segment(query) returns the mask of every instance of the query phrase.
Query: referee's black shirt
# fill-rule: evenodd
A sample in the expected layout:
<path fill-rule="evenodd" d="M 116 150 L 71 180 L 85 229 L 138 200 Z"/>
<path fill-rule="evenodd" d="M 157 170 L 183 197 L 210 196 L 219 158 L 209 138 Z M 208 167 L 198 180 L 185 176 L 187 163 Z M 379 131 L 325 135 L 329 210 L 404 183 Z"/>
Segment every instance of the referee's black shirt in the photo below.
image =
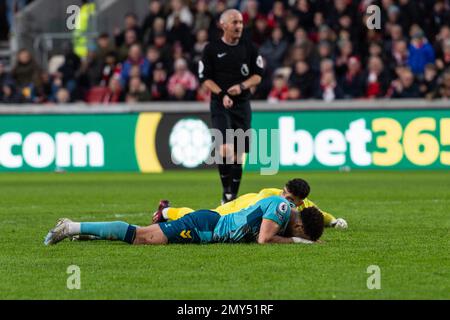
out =
<path fill-rule="evenodd" d="M 225 92 L 232 86 L 241 83 L 256 74 L 262 76 L 263 72 L 263 59 L 258 53 L 257 49 L 249 40 L 245 40 L 241 38 L 238 44 L 234 45 L 225 44 L 221 38 L 209 43 L 205 48 L 203 54 L 202 59 L 199 63 L 198 70 L 198 75 L 201 82 L 208 80 L 212 80 Z M 250 90 L 246 90 L 236 97 L 229 96 L 234 100 L 248 100 L 250 97 Z M 212 93 L 212 99 L 218 100 L 218 96 Z"/>

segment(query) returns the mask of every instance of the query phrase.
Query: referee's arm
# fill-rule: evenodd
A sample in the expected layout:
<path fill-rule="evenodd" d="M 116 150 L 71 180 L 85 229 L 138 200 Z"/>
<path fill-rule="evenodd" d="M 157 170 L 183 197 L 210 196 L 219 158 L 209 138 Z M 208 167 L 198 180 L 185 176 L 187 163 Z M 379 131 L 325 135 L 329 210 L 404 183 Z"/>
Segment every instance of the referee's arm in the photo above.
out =
<path fill-rule="evenodd" d="M 235 96 L 240 95 L 242 91 L 252 89 L 261 83 L 262 79 L 262 75 L 264 70 L 264 65 L 262 56 L 258 52 L 257 48 L 251 43 L 248 47 L 250 50 L 251 61 L 250 68 L 250 72 L 251 76 L 247 79 L 241 83 L 234 85 L 227 90 L 227 93 L 231 95 L 231 96 Z"/>
<path fill-rule="evenodd" d="M 227 90 L 227 93 L 233 96 L 235 96 L 241 94 L 243 90 L 251 89 L 255 87 L 261 83 L 262 79 L 263 78 L 259 75 L 255 74 L 249 78 L 241 83 L 242 84 L 237 84 L 231 87 Z"/>

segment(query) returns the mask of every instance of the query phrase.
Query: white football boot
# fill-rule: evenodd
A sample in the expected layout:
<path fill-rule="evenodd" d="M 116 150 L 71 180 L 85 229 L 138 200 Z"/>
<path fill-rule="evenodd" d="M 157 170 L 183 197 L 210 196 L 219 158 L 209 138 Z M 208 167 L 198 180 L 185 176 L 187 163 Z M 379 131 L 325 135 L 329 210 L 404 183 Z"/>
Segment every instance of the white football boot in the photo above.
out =
<path fill-rule="evenodd" d="M 45 238 L 44 243 L 46 245 L 53 245 L 63 240 L 68 237 L 69 237 L 69 223 L 73 223 L 70 219 L 64 218 L 60 218 L 57 222 L 56 226 L 51 230 L 49 232 Z"/>

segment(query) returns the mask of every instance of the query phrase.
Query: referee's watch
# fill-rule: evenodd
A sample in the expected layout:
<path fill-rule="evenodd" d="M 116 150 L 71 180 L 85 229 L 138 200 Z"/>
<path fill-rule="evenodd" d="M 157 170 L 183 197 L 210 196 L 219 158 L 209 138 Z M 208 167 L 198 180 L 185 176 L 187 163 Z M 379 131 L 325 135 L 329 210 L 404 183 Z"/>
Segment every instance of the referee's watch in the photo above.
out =
<path fill-rule="evenodd" d="M 241 84 L 240 82 L 239 88 L 240 86 L 241 92 L 246 90 L 247 89 L 242 82 Z"/>

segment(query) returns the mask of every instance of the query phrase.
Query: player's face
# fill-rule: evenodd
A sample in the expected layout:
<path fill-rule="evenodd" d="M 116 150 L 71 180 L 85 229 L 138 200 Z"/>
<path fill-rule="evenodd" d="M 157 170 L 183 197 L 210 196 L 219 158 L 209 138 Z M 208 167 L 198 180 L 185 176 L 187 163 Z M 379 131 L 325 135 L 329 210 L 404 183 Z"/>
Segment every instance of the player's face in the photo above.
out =
<path fill-rule="evenodd" d="M 282 197 L 284 197 L 284 198 L 292 203 L 294 203 L 297 207 L 303 204 L 303 199 L 299 198 L 301 197 L 296 196 L 291 193 L 285 188 L 283 190 Z"/>
<path fill-rule="evenodd" d="M 297 223 L 294 225 L 292 233 L 294 237 L 299 237 L 308 240 L 310 240 L 309 236 L 305 233 L 303 227 L 300 217 L 299 216 Z"/>
<path fill-rule="evenodd" d="M 232 13 L 229 17 L 227 22 L 225 23 L 224 28 L 224 32 L 229 36 L 235 39 L 239 39 L 242 35 L 243 29 L 243 19 L 241 14 L 236 13 Z"/>

